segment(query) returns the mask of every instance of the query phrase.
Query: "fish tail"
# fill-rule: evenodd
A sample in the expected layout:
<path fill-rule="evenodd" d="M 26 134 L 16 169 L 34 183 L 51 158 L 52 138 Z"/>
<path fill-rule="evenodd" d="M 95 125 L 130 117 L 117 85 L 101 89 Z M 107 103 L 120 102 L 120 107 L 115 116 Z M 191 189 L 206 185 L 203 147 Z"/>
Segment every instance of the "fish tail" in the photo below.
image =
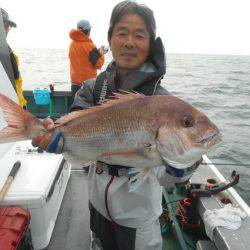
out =
<path fill-rule="evenodd" d="M 41 121 L 40 121 L 33 115 L 27 111 L 23 109 L 13 101 L 7 97 L 0 93 L 0 111 L 3 115 L 4 118 L 7 123 L 5 127 L 4 121 L 0 123 L 0 127 L 4 127 L 3 129 L 0 129 L 0 143 L 5 143 L 26 140 L 33 139 L 40 130 L 44 130 L 43 126 Z"/>

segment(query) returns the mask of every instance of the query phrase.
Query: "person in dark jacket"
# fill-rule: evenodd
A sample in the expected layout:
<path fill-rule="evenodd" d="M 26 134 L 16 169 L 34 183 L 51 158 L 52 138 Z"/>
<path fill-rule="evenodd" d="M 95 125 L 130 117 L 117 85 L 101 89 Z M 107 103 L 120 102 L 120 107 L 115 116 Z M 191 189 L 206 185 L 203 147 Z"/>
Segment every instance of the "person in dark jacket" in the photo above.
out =
<path fill-rule="evenodd" d="M 90 210 L 90 227 L 93 234 L 92 244 L 101 244 L 101 249 L 108 250 L 162 250 L 162 241 L 159 220 L 162 210 L 162 186 L 185 181 L 192 175 L 193 168 L 180 176 L 168 171 L 169 166 L 161 166 L 151 169 L 145 180 L 138 187 L 136 168 L 109 165 L 102 162 L 98 162 L 90 167 L 88 179 Z M 156 26 L 153 11 L 146 6 L 130 1 L 122 1 L 115 6 L 112 13 L 108 33 L 108 39 L 113 59 L 107 69 L 95 78 L 87 80 L 76 94 L 70 111 L 83 109 L 100 104 L 107 98 L 119 90 L 134 91 L 148 95 L 166 95 L 170 94 L 160 84 L 166 69 L 165 54 L 164 47 L 160 38 L 156 38 Z M 33 140 L 33 144 L 45 147 L 49 143 L 53 142 L 54 138 L 40 138 Z M 44 123 L 47 128 L 53 129 L 53 122 L 46 119 Z"/>

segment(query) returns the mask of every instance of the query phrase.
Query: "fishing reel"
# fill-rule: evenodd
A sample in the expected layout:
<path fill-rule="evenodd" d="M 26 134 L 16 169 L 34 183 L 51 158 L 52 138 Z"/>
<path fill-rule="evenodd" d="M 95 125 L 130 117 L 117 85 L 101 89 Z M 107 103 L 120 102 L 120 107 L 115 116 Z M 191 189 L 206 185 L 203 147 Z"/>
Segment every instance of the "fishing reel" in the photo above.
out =
<path fill-rule="evenodd" d="M 186 229 L 185 231 L 192 233 L 192 235 L 196 234 L 197 237 L 202 238 L 205 236 L 205 233 L 201 231 L 201 223 L 203 223 L 200 217 L 198 210 L 198 203 L 200 197 L 210 197 L 215 195 L 225 190 L 238 184 L 239 180 L 239 174 L 236 174 L 236 171 L 234 170 L 231 175 L 231 177 L 223 182 L 219 183 L 213 179 L 209 179 L 203 184 L 187 184 L 185 188 L 186 190 L 186 198 L 180 201 L 178 206 L 178 210 L 180 217 L 180 222 L 184 229 Z"/>
<path fill-rule="evenodd" d="M 186 189 L 188 194 L 189 198 L 200 197 L 210 197 L 219 193 L 229 188 L 238 184 L 239 180 L 239 174 L 236 174 L 236 171 L 234 170 L 231 175 L 231 178 L 223 182 L 219 183 L 218 183 L 213 179 L 208 179 L 206 183 L 204 184 L 191 184 L 187 185 Z"/>

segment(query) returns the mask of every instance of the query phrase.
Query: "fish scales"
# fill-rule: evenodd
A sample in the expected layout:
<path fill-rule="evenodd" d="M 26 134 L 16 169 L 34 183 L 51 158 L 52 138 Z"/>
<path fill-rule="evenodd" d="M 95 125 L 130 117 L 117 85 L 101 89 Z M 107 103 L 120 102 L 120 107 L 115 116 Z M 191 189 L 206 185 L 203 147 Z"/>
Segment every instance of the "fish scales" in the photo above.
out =
<path fill-rule="evenodd" d="M 125 103 L 108 108 L 104 111 L 91 114 L 83 119 L 74 120 L 65 126 L 59 128 L 65 135 L 65 142 L 72 148 L 72 144 L 76 144 L 80 143 L 84 148 L 88 147 L 88 151 L 96 147 L 103 148 L 104 152 L 106 151 L 124 149 L 138 146 L 138 145 L 143 137 L 147 138 L 146 131 L 146 124 L 142 115 L 147 116 L 145 112 L 145 100 L 134 100 L 133 105 Z M 70 137 L 70 145 L 68 144 L 68 137 Z M 100 153 L 101 150 L 97 151 Z"/>

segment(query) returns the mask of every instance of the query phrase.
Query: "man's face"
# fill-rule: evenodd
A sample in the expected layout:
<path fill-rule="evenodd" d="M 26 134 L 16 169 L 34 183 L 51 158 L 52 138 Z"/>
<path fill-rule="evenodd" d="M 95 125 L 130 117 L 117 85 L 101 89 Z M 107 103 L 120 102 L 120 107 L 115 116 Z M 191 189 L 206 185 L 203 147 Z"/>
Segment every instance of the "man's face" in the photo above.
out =
<path fill-rule="evenodd" d="M 135 14 L 127 14 L 122 17 L 119 22 L 115 24 L 109 44 L 112 52 L 113 57 L 116 63 L 118 72 L 121 74 L 125 74 L 138 69 L 145 61 L 148 55 L 150 46 L 150 35 L 145 23 L 143 19 L 139 15 Z"/>

